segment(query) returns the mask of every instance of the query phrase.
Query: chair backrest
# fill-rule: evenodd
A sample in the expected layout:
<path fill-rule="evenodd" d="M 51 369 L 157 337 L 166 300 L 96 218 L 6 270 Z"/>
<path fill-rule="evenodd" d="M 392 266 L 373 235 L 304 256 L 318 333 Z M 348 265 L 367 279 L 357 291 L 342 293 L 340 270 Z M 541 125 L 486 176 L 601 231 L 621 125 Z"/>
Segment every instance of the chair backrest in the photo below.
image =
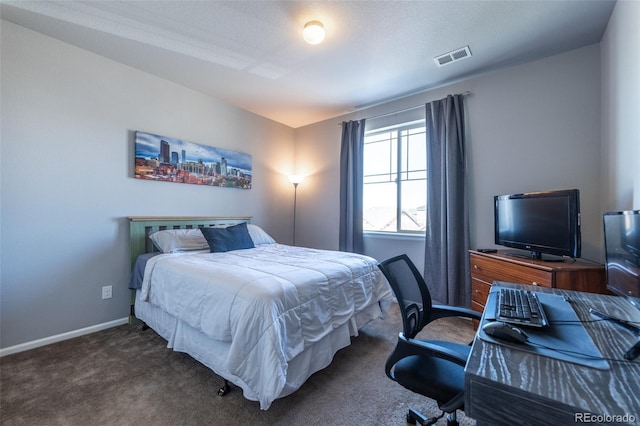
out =
<path fill-rule="evenodd" d="M 406 254 L 403 254 L 389 259 L 382 262 L 378 265 L 381 270 L 387 279 L 398 301 L 403 321 L 403 329 L 405 337 L 412 338 L 424 327 L 429 320 L 429 316 L 431 312 L 432 302 L 429 291 L 423 278 L 413 263 Z"/>

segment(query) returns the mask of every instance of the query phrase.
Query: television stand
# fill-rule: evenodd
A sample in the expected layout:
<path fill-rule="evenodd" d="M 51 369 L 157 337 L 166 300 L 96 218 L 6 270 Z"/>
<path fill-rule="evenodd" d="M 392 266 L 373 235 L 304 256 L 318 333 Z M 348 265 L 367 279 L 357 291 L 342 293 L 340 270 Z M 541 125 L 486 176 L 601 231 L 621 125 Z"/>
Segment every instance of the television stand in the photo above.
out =
<path fill-rule="evenodd" d="M 472 290 L 471 299 L 472 309 L 482 313 L 493 281 L 500 281 L 595 293 L 608 294 L 606 287 L 605 270 L 602 264 L 581 259 L 569 262 L 562 261 L 553 262 L 525 257 L 515 257 L 512 250 L 499 250 L 494 253 L 484 253 L 474 250 L 470 250 L 471 286 Z"/>

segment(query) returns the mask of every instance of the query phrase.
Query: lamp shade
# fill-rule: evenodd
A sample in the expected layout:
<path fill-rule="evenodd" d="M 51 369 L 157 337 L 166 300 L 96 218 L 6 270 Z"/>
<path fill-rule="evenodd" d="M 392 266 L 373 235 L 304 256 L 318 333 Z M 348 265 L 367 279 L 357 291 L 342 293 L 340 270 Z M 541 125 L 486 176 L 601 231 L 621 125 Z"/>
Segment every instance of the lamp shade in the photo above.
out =
<path fill-rule="evenodd" d="M 304 180 L 304 176 L 302 175 L 289 175 L 288 178 L 291 183 L 295 185 L 299 184 L 300 183 Z"/>
<path fill-rule="evenodd" d="M 310 44 L 315 45 L 320 43 L 324 40 L 325 36 L 325 31 L 322 23 L 318 21 L 310 21 L 305 24 L 303 31 L 303 37 L 306 42 Z"/>

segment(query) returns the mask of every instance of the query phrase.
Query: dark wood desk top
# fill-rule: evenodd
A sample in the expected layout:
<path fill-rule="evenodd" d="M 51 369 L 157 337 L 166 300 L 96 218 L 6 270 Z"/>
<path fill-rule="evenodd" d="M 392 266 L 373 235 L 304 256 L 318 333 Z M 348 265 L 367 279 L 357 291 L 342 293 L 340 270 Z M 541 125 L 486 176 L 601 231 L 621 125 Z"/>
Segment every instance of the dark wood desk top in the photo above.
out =
<path fill-rule="evenodd" d="M 544 424 L 570 424 L 579 423 L 588 416 L 596 415 L 628 417 L 602 418 L 602 424 L 640 424 L 640 356 L 632 362 L 624 360 L 624 353 L 640 339 L 632 333 L 608 321 L 584 322 L 584 327 L 605 358 L 611 358 L 618 361 L 609 361 L 610 370 L 599 370 L 483 341 L 476 336 L 465 371 L 465 413 L 482 424 Z M 568 297 L 579 318 L 584 321 L 593 321 L 588 308 L 594 308 L 615 317 L 640 322 L 640 311 L 623 298 L 605 295 L 537 287 L 513 285 L 533 290 L 563 295 Z"/>

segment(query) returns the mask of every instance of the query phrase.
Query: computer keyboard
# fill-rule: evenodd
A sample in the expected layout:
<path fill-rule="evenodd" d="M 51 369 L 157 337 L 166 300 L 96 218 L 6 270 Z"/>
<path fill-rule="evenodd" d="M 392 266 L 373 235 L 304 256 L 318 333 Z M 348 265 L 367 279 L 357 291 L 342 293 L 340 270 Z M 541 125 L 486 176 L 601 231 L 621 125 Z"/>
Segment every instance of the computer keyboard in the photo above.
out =
<path fill-rule="evenodd" d="M 536 327 L 543 327 L 549 325 L 542 305 L 536 295 L 532 292 L 527 290 L 507 288 L 501 288 L 498 293 L 496 313 L 496 320 L 522 325 Z"/>

